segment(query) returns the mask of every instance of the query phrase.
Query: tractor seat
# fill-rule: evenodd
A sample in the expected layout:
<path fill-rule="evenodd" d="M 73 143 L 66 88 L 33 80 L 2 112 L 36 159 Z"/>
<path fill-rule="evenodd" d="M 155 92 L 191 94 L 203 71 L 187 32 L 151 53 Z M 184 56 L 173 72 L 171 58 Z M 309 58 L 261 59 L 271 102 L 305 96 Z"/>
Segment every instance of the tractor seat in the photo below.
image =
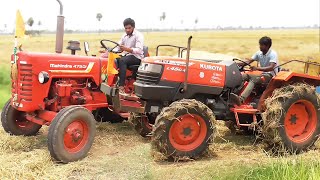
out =
<path fill-rule="evenodd" d="M 139 65 L 131 65 L 130 67 L 129 65 L 127 69 L 131 71 L 136 72 L 138 71 Z M 148 57 L 149 56 L 148 47 L 147 46 L 143 46 L 143 51 L 144 57 Z"/>

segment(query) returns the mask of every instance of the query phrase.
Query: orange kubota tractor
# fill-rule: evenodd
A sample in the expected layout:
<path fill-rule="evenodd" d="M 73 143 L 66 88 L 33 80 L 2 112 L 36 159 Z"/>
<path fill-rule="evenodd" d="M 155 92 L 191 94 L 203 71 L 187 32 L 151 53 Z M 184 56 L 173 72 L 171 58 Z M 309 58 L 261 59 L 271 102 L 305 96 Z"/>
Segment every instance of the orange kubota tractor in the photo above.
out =
<path fill-rule="evenodd" d="M 108 81 L 110 85 L 117 82 L 117 73 L 107 68 L 114 63 L 114 58 L 118 56 L 114 50 L 116 48 L 108 48 L 105 42 L 110 42 L 118 46 L 118 44 L 110 40 L 100 40 L 101 45 L 110 52 L 109 59 L 105 58 L 84 56 L 75 55 L 77 50 L 81 50 L 79 41 L 69 41 L 69 46 L 66 48 L 72 51 L 72 55 L 60 54 L 62 52 L 63 34 L 63 26 L 62 3 L 58 0 L 61 6 L 60 13 L 58 17 L 56 48 L 57 54 L 51 53 L 35 53 L 22 51 L 13 56 L 11 60 L 12 66 L 11 79 L 12 77 L 12 96 L 7 102 L 2 110 L 1 116 L 1 120 L 4 130 L 12 135 L 19 135 L 32 136 L 37 134 L 42 125 L 49 125 L 48 140 L 48 148 L 52 157 L 58 161 L 65 163 L 81 159 L 86 156 L 92 145 L 96 130 L 95 122 L 100 120 L 104 121 L 119 122 L 128 117 L 130 113 L 116 113 L 112 111 L 112 103 L 100 90 L 100 83 L 105 80 L 109 73 Z M 127 72 L 126 81 L 127 92 L 130 94 L 133 88 L 134 74 L 138 67 L 129 67 Z M 88 43 L 85 43 L 86 54 L 89 49 Z"/>
<path fill-rule="evenodd" d="M 191 37 L 188 42 L 187 59 L 161 56 L 144 58 L 139 68 L 134 88 L 136 98 L 119 96 L 117 87 L 111 87 L 102 82 L 100 89 L 113 99 L 115 109 L 129 109 L 133 114 L 133 120 L 139 122 L 145 134 L 150 133 L 153 146 L 168 157 L 173 158 L 179 158 L 186 157 L 195 158 L 201 155 L 213 141 L 216 131 L 216 119 L 227 121 L 230 128 L 236 127 L 245 131 L 254 130 L 258 133 L 270 150 L 277 153 L 284 149 L 290 152 L 300 152 L 308 149 L 317 139 L 320 132 L 320 100 L 314 87 L 320 86 L 320 64 L 315 62 L 307 62 L 295 60 L 289 61 L 275 68 L 278 71 L 283 65 L 298 62 L 306 65 L 306 73 L 299 73 L 287 71 L 280 71 L 275 77 L 267 79 L 263 72 L 246 69 L 251 65 L 237 59 L 226 61 L 215 59 L 202 60 L 189 58 Z M 249 83 L 242 77 L 246 76 L 261 79 L 260 83 L 256 84 L 251 94 L 242 105 L 238 105 L 230 100 L 230 93 L 240 94 Z M 308 75 L 309 66 L 316 66 L 317 75 Z M 155 118 L 147 118 L 151 113 Z"/>

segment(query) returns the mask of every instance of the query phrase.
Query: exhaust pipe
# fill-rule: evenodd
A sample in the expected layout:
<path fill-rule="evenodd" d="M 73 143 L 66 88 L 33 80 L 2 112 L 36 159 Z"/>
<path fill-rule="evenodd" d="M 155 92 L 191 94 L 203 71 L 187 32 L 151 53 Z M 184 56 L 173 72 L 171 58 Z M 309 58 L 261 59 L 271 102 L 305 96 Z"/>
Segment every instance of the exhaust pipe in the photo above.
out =
<path fill-rule="evenodd" d="M 57 17 L 57 22 L 56 39 L 56 45 L 55 52 L 57 53 L 61 53 L 63 48 L 63 44 L 64 28 L 64 21 L 63 10 L 63 6 L 60 0 L 57 0 L 58 4 L 59 2 L 60 8 L 60 13 Z"/>
<path fill-rule="evenodd" d="M 191 35 L 188 39 L 187 51 L 186 58 L 186 63 L 185 78 L 184 83 L 183 92 L 186 92 L 187 90 L 187 85 L 188 75 L 189 63 L 190 59 L 190 55 L 191 41 L 192 37 Z"/>

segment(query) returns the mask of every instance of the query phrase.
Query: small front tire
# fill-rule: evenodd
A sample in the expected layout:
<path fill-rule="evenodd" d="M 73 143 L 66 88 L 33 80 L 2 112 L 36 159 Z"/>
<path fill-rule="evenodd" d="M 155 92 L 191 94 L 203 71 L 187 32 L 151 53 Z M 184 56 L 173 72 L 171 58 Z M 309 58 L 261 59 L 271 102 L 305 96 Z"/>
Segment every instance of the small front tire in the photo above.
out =
<path fill-rule="evenodd" d="M 77 106 L 71 106 L 65 108 L 59 112 L 50 125 L 49 129 L 48 138 L 48 148 L 52 157 L 56 160 L 60 162 L 65 163 L 76 161 L 82 159 L 86 156 L 90 149 L 93 143 L 96 130 L 95 124 L 95 120 L 91 112 L 85 108 Z"/>

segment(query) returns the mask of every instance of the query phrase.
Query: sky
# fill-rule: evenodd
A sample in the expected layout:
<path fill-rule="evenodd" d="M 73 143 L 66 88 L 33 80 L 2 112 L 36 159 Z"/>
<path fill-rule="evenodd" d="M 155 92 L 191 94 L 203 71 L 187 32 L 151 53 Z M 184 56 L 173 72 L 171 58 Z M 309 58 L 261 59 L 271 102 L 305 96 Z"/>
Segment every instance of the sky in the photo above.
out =
<path fill-rule="evenodd" d="M 270 27 L 284 27 L 311 26 L 320 24 L 320 7 L 319 0 L 195 0 L 161 0 L 157 1 L 151 0 L 91 0 L 87 1 L 83 0 L 61 0 L 64 6 L 65 25 L 65 29 L 79 30 L 116 29 L 123 28 L 122 23 L 125 18 L 130 17 L 136 21 L 136 28 L 176 28 L 180 29 L 189 28 L 194 28 L 195 24 L 195 19 L 198 18 L 197 28 L 211 28 L 231 26 L 238 27 L 238 26 L 247 27 L 253 26 Z M 5 23 L 8 31 L 13 31 L 15 20 L 16 9 L 20 10 L 25 22 L 31 16 L 35 21 L 33 29 L 45 29 L 54 30 L 56 27 L 56 18 L 59 12 L 59 6 L 56 0 L 5 0 L 0 7 L 0 30 L 4 29 Z M 96 20 L 96 13 L 102 13 L 103 16 L 100 23 Z M 162 12 L 166 12 L 166 19 L 162 22 L 159 21 Z M 38 20 L 42 25 L 38 27 Z"/>

